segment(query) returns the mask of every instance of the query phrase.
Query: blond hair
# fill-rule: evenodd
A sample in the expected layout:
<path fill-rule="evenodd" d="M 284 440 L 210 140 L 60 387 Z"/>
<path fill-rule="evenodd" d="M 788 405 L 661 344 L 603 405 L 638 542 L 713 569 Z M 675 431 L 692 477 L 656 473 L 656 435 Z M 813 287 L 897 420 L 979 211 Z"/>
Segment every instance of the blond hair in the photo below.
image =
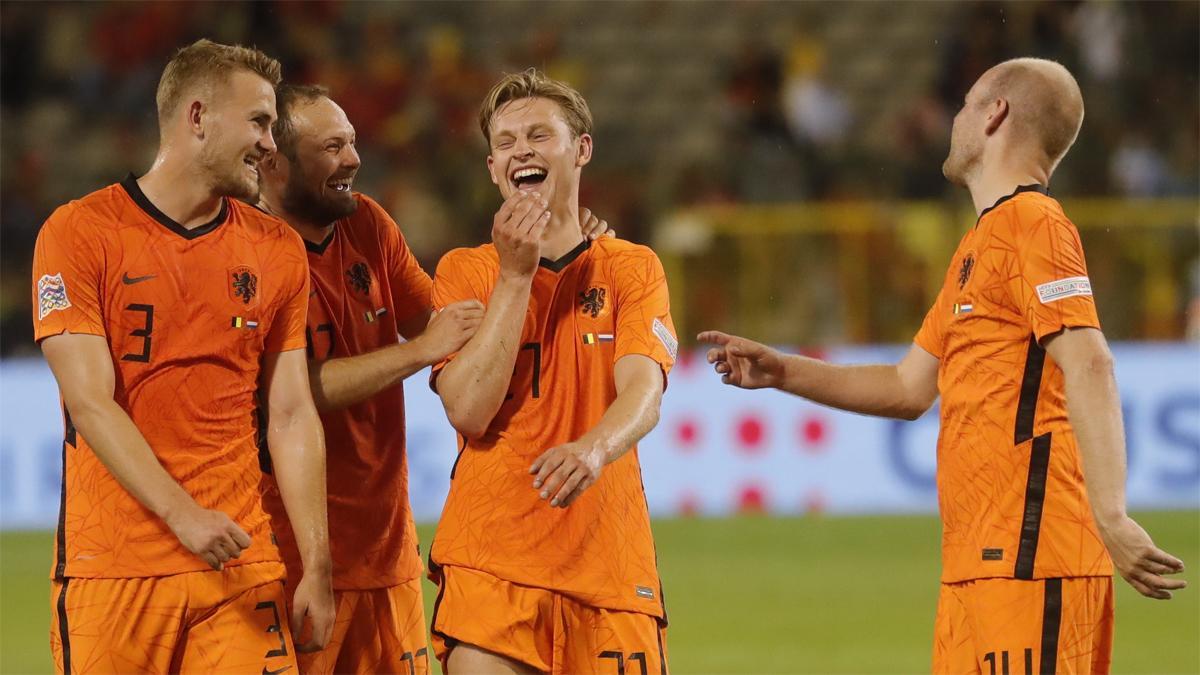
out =
<path fill-rule="evenodd" d="M 165 67 L 157 88 L 156 101 L 160 125 L 172 114 L 188 91 L 198 87 L 208 93 L 215 84 L 225 82 L 230 74 L 239 70 L 248 71 L 261 77 L 275 87 L 281 80 L 281 64 L 276 60 L 254 48 L 216 43 L 206 39 L 201 39 L 178 50 Z"/>
<path fill-rule="evenodd" d="M 1084 116 L 1084 106 L 1079 86 L 1069 71 L 1059 63 L 1050 60 L 1031 58 L 1017 58 L 999 64 L 992 69 L 985 102 L 1004 97 L 1009 101 L 1009 115 L 1016 130 L 1032 139 L 1050 162 L 1051 168 L 1056 167 L 1077 138 Z"/>
<path fill-rule="evenodd" d="M 575 137 L 591 133 L 593 122 L 592 115 L 587 103 L 580 93 L 565 83 L 548 77 L 536 68 L 530 68 L 520 73 L 508 74 L 493 86 L 484 100 L 479 113 L 479 124 L 486 141 L 490 144 L 490 125 L 497 112 L 506 104 L 512 101 L 528 98 L 544 98 L 552 101 L 558 105 L 562 112 L 566 122 Z"/>

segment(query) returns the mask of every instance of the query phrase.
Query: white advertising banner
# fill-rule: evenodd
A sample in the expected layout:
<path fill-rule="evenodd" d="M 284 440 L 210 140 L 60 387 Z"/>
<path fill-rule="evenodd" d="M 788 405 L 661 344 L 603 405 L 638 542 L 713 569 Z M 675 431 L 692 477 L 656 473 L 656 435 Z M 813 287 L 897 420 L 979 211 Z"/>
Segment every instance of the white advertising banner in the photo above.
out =
<path fill-rule="evenodd" d="M 832 513 L 931 513 L 936 511 L 934 472 L 938 421 L 936 407 L 916 422 L 884 420 L 841 413 L 772 391 L 741 391 L 721 384 L 698 352 L 685 353 L 671 375 L 659 425 L 639 446 L 648 501 L 653 515 L 725 515 L 740 512 L 793 514 L 817 511 Z M 1127 434 L 1129 506 L 1135 509 L 1200 509 L 1200 346 L 1189 344 L 1125 344 L 1114 346 Z M 39 360 L 0 361 L 0 529 L 52 528 L 57 521 L 61 486 L 62 422 L 56 387 L 48 368 Z M 437 398 L 427 387 L 427 373 L 419 373 L 406 382 L 410 485 L 414 512 L 420 521 L 436 521 L 446 494 L 457 445 Z M 832 349 L 821 356 L 840 363 L 894 362 L 904 353 L 902 347 Z"/>

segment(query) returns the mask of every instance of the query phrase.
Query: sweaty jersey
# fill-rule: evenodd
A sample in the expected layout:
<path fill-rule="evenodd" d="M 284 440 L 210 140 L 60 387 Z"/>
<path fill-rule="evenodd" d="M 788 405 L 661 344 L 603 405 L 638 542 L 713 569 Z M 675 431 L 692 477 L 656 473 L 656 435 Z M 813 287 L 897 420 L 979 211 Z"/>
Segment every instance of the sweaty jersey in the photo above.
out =
<path fill-rule="evenodd" d="M 168 473 L 204 508 L 223 511 L 253 538 L 250 547 L 226 566 L 279 559 L 260 497 L 255 398 L 263 355 L 302 348 L 308 276 L 301 240 L 285 223 L 235 200 L 224 198 L 219 215 L 212 222 L 189 231 L 155 208 L 131 177 L 57 209 L 40 230 L 33 261 L 34 325 L 37 340 L 68 332 L 101 336 L 109 343 L 115 376 L 114 400 L 126 411 Z M 122 488 L 75 429 L 68 414 L 63 452 L 63 489 L 54 568 L 55 577 L 147 577 L 210 569 L 202 559 L 185 549 L 163 521 Z"/>
<path fill-rule="evenodd" d="M 1068 421 L 1062 371 L 1048 356 L 1040 341 L 1066 328 L 1099 326 L 1079 236 L 1057 202 L 1041 186 L 1025 186 L 982 213 L 976 226 L 962 238 L 939 294 L 914 341 L 939 360 L 938 385 L 941 397 L 941 426 L 937 454 L 937 480 L 943 528 L 943 583 L 997 577 L 1024 579 L 1111 575 L 1111 562 L 1097 532 L 1086 493 L 1075 435 Z"/>
<path fill-rule="evenodd" d="M 613 369 L 617 359 L 630 354 L 645 355 L 661 365 L 665 376 L 675 361 L 676 345 L 664 272 L 656 255 L 646 247 L 610 238 L 584 243 L 557 261 L 543 260 L 535 274 L 508 396 L 481 439 L 468 441 L 459 436 L 461 451 L 451 476 L 451 486 L 431 551 L 430 563 L 476 569 L 517 584 L 555 590 L 592 606 L 664 616 L 656 559 L 636 447 L 603 469 L 599 480 L 566 509 L 551 507 L 533 487 L 529 467 L 538 456 L 557 445 L 576 440 L 595 425 L 616 397 Z M 440 308 L 457 301 L 475 299 L 487 304 L 499 274 L 499 259 L 493 244 L 451 251 L 441 260 L 434 281 L 434 306 Z M 434 377 L 448 361 L 435 366 Z"/>
<path fill-rule="evenodd" d="M 421 564 L 409 502 L 406 459 L 403 386 L 397 385 L 348 408 L 321 413 L 326 442 L 328 511 L 334 588 L 341 590 L 378 588 L 396 585 L 420 576 Z M 331 235 L 321 244 L 306 243 L 311 281 L 307 325 L 308 358 L 319 361 L 359 355 L 398 343 L 398 325 L 430 308 L 431 281 L 412 255 L 397 226 L 383 208 L 365 195 L 357 194 L 358 208 L 354 213 L 336 222 Z M 298 548 L 274 480 L 265 480 L 264 496 L 291 579 L 298 579 L 301 566 Z"/>

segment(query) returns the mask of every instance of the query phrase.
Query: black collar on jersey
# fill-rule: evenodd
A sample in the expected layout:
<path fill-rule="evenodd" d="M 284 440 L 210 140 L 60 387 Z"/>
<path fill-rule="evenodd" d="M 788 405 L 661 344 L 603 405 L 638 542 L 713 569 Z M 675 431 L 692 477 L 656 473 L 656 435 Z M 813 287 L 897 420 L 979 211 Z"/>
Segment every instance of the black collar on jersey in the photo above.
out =
<path fill-rule="evenodd" d="M 556 260 L 552 261 L 544 257 L 540 259 L 539 266 L 556 273 L 561 271 L 588 249 L 592 241 L 586 238 L 581 243 L 569 252 Z"/>
<path fill-rule="evenodd" d="M 309 252 L 314 253 L 319 256 L 324 254 L 324 253 L 333 240 L 337 231 L 336 225 L 330 232 L 328 236 L 320 243 L 314 243 L 304 238 L 304 243 L 306 248 Z"/>
<path fill-rule="evenodd" d="M 163 226 L 188 240 L 192 240 L 215 230 L 227 220 L 229 209 L 228 198 L 222 198 L 220 211 L 212 221 L 190 230 L 169 217 L 156 207 L 146 196 L 137 183 L 137 177 L 130 173 L 121 183 L 122 187 L 139 207 Z"/>
<path fill-rule="evenodd" d="M 1049 195 L 1048 188 L 1039 184 L 1032 184 L 1030 185 L 1024 185 L 1017 187 L 1014 192 L 999 199 L 991 206 L 983 210 L 977 219 L 977 226 L 984 216 L 1005 202 L 1019 194 L 1025 192 L 1037 192 L 1044 195 Z"/>

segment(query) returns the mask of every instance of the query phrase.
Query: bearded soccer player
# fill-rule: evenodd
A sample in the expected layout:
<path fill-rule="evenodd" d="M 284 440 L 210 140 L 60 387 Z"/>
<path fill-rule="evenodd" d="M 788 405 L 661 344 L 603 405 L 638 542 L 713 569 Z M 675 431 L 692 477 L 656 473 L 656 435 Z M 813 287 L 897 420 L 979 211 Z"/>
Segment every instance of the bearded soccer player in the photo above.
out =
<path fill-rule="evenodd" d="M 586 240 L 579 234 L 578 195 L 581 172 L 592 157 L 591 113 L 578 92 L 531 69 L 502 79 L 487 96 L 480 112 L 480 127 L 489 146 L 488 170 L 505 201 L 493 219 L 492 244 L 449 252 L 440 262 L 434 281 L 434 307 L 474 298 L 487 306 L 480 329 L 461 350 L 435 367 L 432 382 L 461 441 L 448 497 L 430 554 L 431 576 L 440 586 L 432 620 L 433 647 L 449 673 L 500 672 L 666 672 L 663 601 L 635 443 L 654 427 L 676 347 L 664 274 L 657 256 L 646 247 L 612 239 Z"/>
<path fill-rule="evenodd" d="M 418 264 L 396 224 L 376 201 L 351 189 L 360 166 L 355 130 L 343 111 L 319 85 L 284 85 L 277 89 L 278 120 L 273 131 L 279 150 L 263 162 L 263 207 L 286 220 L 305 239 L 311 278 L 307 329 L 310 378 L 329 448 L 328 491 L 337 618 L 330 644 L 320 652 L 299 657 L 302 673 L 428 671 L 418 545 L 408 498 L 402 379 L 460 349 L 482 321 L 483 305 L 475 299 L 454 303 L 433 315 L 431 303 L 431 280 Z M 290 577 L 299 578 L 302 568 L 297 543 L 273 479 L 266 478 L 264 492 Z M 602 233 L 607 224 L 588 216 L 586 228 L 590 237 Z"/>
<path fill-rule="evenodd" d="M 725 383 L 749 389 L 773 387 L 828 405 L 864 414 L 916 419 L 942 395 L 937 464 L 940 510 L 943 522 L 942 582 L 935 625 L 934 672 L 1104 672 L 1110 669 L 1113 623 L 1112 564 L 1137 591 L 1150 598 L 1167 599 L 1186 582 L 1165 576 L 1183 571 L 1183 562 L 1157 548 L 1144 530 L 1126 514 L 1124 433 L 1111 356 L 1100 328 L 1078 232 L 1047 188 L 1052 173 L 1077 136 L 1083 117 L 1083 101 L 1074 77 L 1058 63 L 1036 59 L 1017 59 L 994 66 L 973 85 L 954 121 L 950 153 L 942 169 L 949 180 L 968 189 L 980 217 L 959 244 L 941 290 L 907 354 L 898 365 L 836 366 L 798 356 L 787 356 L 745 339 L 713 331 L 698 338 L 718 345 L 707 354 Z"/>
<path fill-rule="evenodd" d="M 319 649 L 329 638 L 334 612 L 326 522 L 323 436 L 309 390 L 303 347 L 308 281 L 302 241 L 286 224 L 238 201 L 258 197 L 258 161 L 275 148 L 271 133 L 280 65 L 259 51 L 202 40 L 178 51 L 164 69 L 157 93 L 161 143 L 153 166 L 142 178 L 131 177 L 59 208 L 41 228 L 34 257 L 34 331 L 60 387 L 65 417 L 62 502 L 54 564 L 51 645 L 57 669 L 64 672 L 281 672 L 296 665 L 292 634 L 309 616 L 313 638 L 299 649 Z M 281 490 L 306 562 L 289 621 L 282 582 L 284 571 L 258 489 L 256 394 L 269 410 L 266 428 Z"/>

